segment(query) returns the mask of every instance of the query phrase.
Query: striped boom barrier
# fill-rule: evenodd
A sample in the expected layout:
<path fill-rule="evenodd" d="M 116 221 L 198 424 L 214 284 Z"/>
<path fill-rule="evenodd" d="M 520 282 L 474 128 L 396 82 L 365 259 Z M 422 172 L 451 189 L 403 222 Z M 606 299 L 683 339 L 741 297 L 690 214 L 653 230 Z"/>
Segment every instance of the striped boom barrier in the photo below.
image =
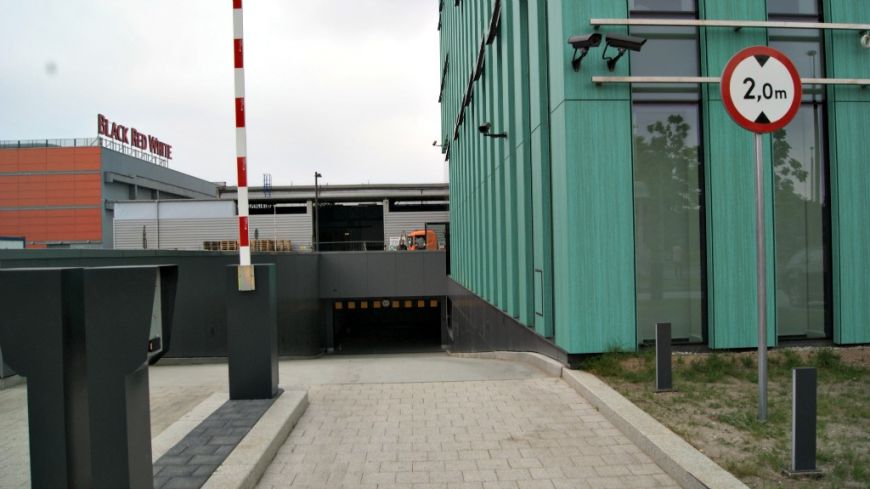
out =
<path fill-rule="evenodd" d="M 248 225 L 249 213 L 247 174 L 247 163 L 245 113 L 245 94 L 243 48 L 243 23 L 242 0 L 233 0 L 233 43 L 235 106 L 236 147 L 239 231 L 239 291 L 255 290 L 254 273 L 251 264 L 251 256 Z"/>

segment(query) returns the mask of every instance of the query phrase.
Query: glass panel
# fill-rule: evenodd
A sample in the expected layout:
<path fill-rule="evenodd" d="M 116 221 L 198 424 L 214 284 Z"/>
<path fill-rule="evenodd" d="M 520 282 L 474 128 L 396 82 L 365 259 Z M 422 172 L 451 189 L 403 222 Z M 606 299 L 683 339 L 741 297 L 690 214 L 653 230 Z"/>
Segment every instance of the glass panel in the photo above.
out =
<path fill-rule="evenodd" d="M 824 220 L 828 211 L 825 207 L 826 191 L 823 127 L 823 111 L 820 104 L 804 104 L 792 122 L 782 130 L 773 134 L 775 189 L 774 201 L 776 257 L 776 295 L 778 332 L 780 336 L 820 338 L 826 337 L 826 315 L 827 301 L 825 292 L 827 252 Z"/>
<path fill-rule="evenodd" d="M 635 247 L 637 302 L 637 333 L 639 342 L 655 339 L 655 322 L 671 322 L 674 341 L 703 342 L 703 262 L 701 221 L 703 210 L 702 178 L 699 157 L 699 112 L 697 104 L 635 104 L 633 108 L 634 151 Z"/>
<path fill-rule="evenodd" d="M 818 0 L 768 0 L 768 14 L 771 15 L 819 15 Z"/>
<path fill-rule="evenodd" d="M 692 13 L 696 11 L 696 4 L 695 0 L 630 0 L 629 5 L 630 11 L 659 12 L 687 12 Z"/>
<path fill-rule="evenodd" d="M 696 76 L 700 73 L 698 43 L 698 29 L 691 27 L 633 27 L 630 34 L 646 38 L 647 41 L 640 52 L 631 52 L 630 57 L 632 76 Z M 633 84 L 633 100 L 662 100 L 665 92 L 668 100 L 697 100 L 701 97 L 698 85 L 678 84 L 671 85 L 657 84 Z"/>
<path fill-rule="evenodd" d="M 822 32 L 818 30 L 778 29 L 769 29 L 769 46 L 787 55 L 793 62 L 801 77 L 824 77 L 824 50 L 822 46 Z M 825 95 L 824 87 L 820 85 L 803 85 L 803 98 L 804 102 L 823 99 Z"/>

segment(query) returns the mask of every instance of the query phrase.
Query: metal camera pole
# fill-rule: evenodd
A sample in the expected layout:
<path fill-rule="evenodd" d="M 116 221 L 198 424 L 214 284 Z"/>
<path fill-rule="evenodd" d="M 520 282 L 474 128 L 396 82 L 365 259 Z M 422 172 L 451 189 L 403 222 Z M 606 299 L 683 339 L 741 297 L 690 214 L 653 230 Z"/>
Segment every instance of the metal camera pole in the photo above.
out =
<path fill-rule="evenodd" d="M 315 219 L 314 234 L 314 251 L 319 251 L 319 192 L 318 179 L 322 177 L 322 176 L 319 172 L 315 172 L 315 196 L 314 215 Z"/>

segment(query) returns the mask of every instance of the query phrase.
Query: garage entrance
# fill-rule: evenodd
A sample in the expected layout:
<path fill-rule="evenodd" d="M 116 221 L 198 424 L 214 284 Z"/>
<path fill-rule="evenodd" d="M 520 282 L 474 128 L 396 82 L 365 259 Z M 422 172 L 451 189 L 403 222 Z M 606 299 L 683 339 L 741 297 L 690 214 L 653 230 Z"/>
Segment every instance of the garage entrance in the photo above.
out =
<path fill-rule="evenodd" d="M 370 354 L 434 352 L 441 351 L 441 298 L 414 298 L 336 301 L 333 304 L 333 353 L 338 354 Z"/>

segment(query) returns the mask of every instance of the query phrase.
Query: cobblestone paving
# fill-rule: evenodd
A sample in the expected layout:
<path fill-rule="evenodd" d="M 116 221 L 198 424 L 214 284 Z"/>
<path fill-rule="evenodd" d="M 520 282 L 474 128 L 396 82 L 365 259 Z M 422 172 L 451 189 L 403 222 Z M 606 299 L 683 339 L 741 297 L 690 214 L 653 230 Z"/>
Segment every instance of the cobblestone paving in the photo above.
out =
<path fill-rule="evenodd" d="M 164 454 L 154 465 L 154 489 L 199 489 L 273 403 L 273 399 L 266 400 L 230 400 L 225 403 L 197 426 L 180 442 Z"/>
<path fill-rule="evenodd" d="M 535 378 L 522 380 L 312 386 L 309 395 L 310 406 L 260 481 L 258 488 L 451 489 L 674 488 L 678 485 L 579 395 L 558 378 Z"/>

